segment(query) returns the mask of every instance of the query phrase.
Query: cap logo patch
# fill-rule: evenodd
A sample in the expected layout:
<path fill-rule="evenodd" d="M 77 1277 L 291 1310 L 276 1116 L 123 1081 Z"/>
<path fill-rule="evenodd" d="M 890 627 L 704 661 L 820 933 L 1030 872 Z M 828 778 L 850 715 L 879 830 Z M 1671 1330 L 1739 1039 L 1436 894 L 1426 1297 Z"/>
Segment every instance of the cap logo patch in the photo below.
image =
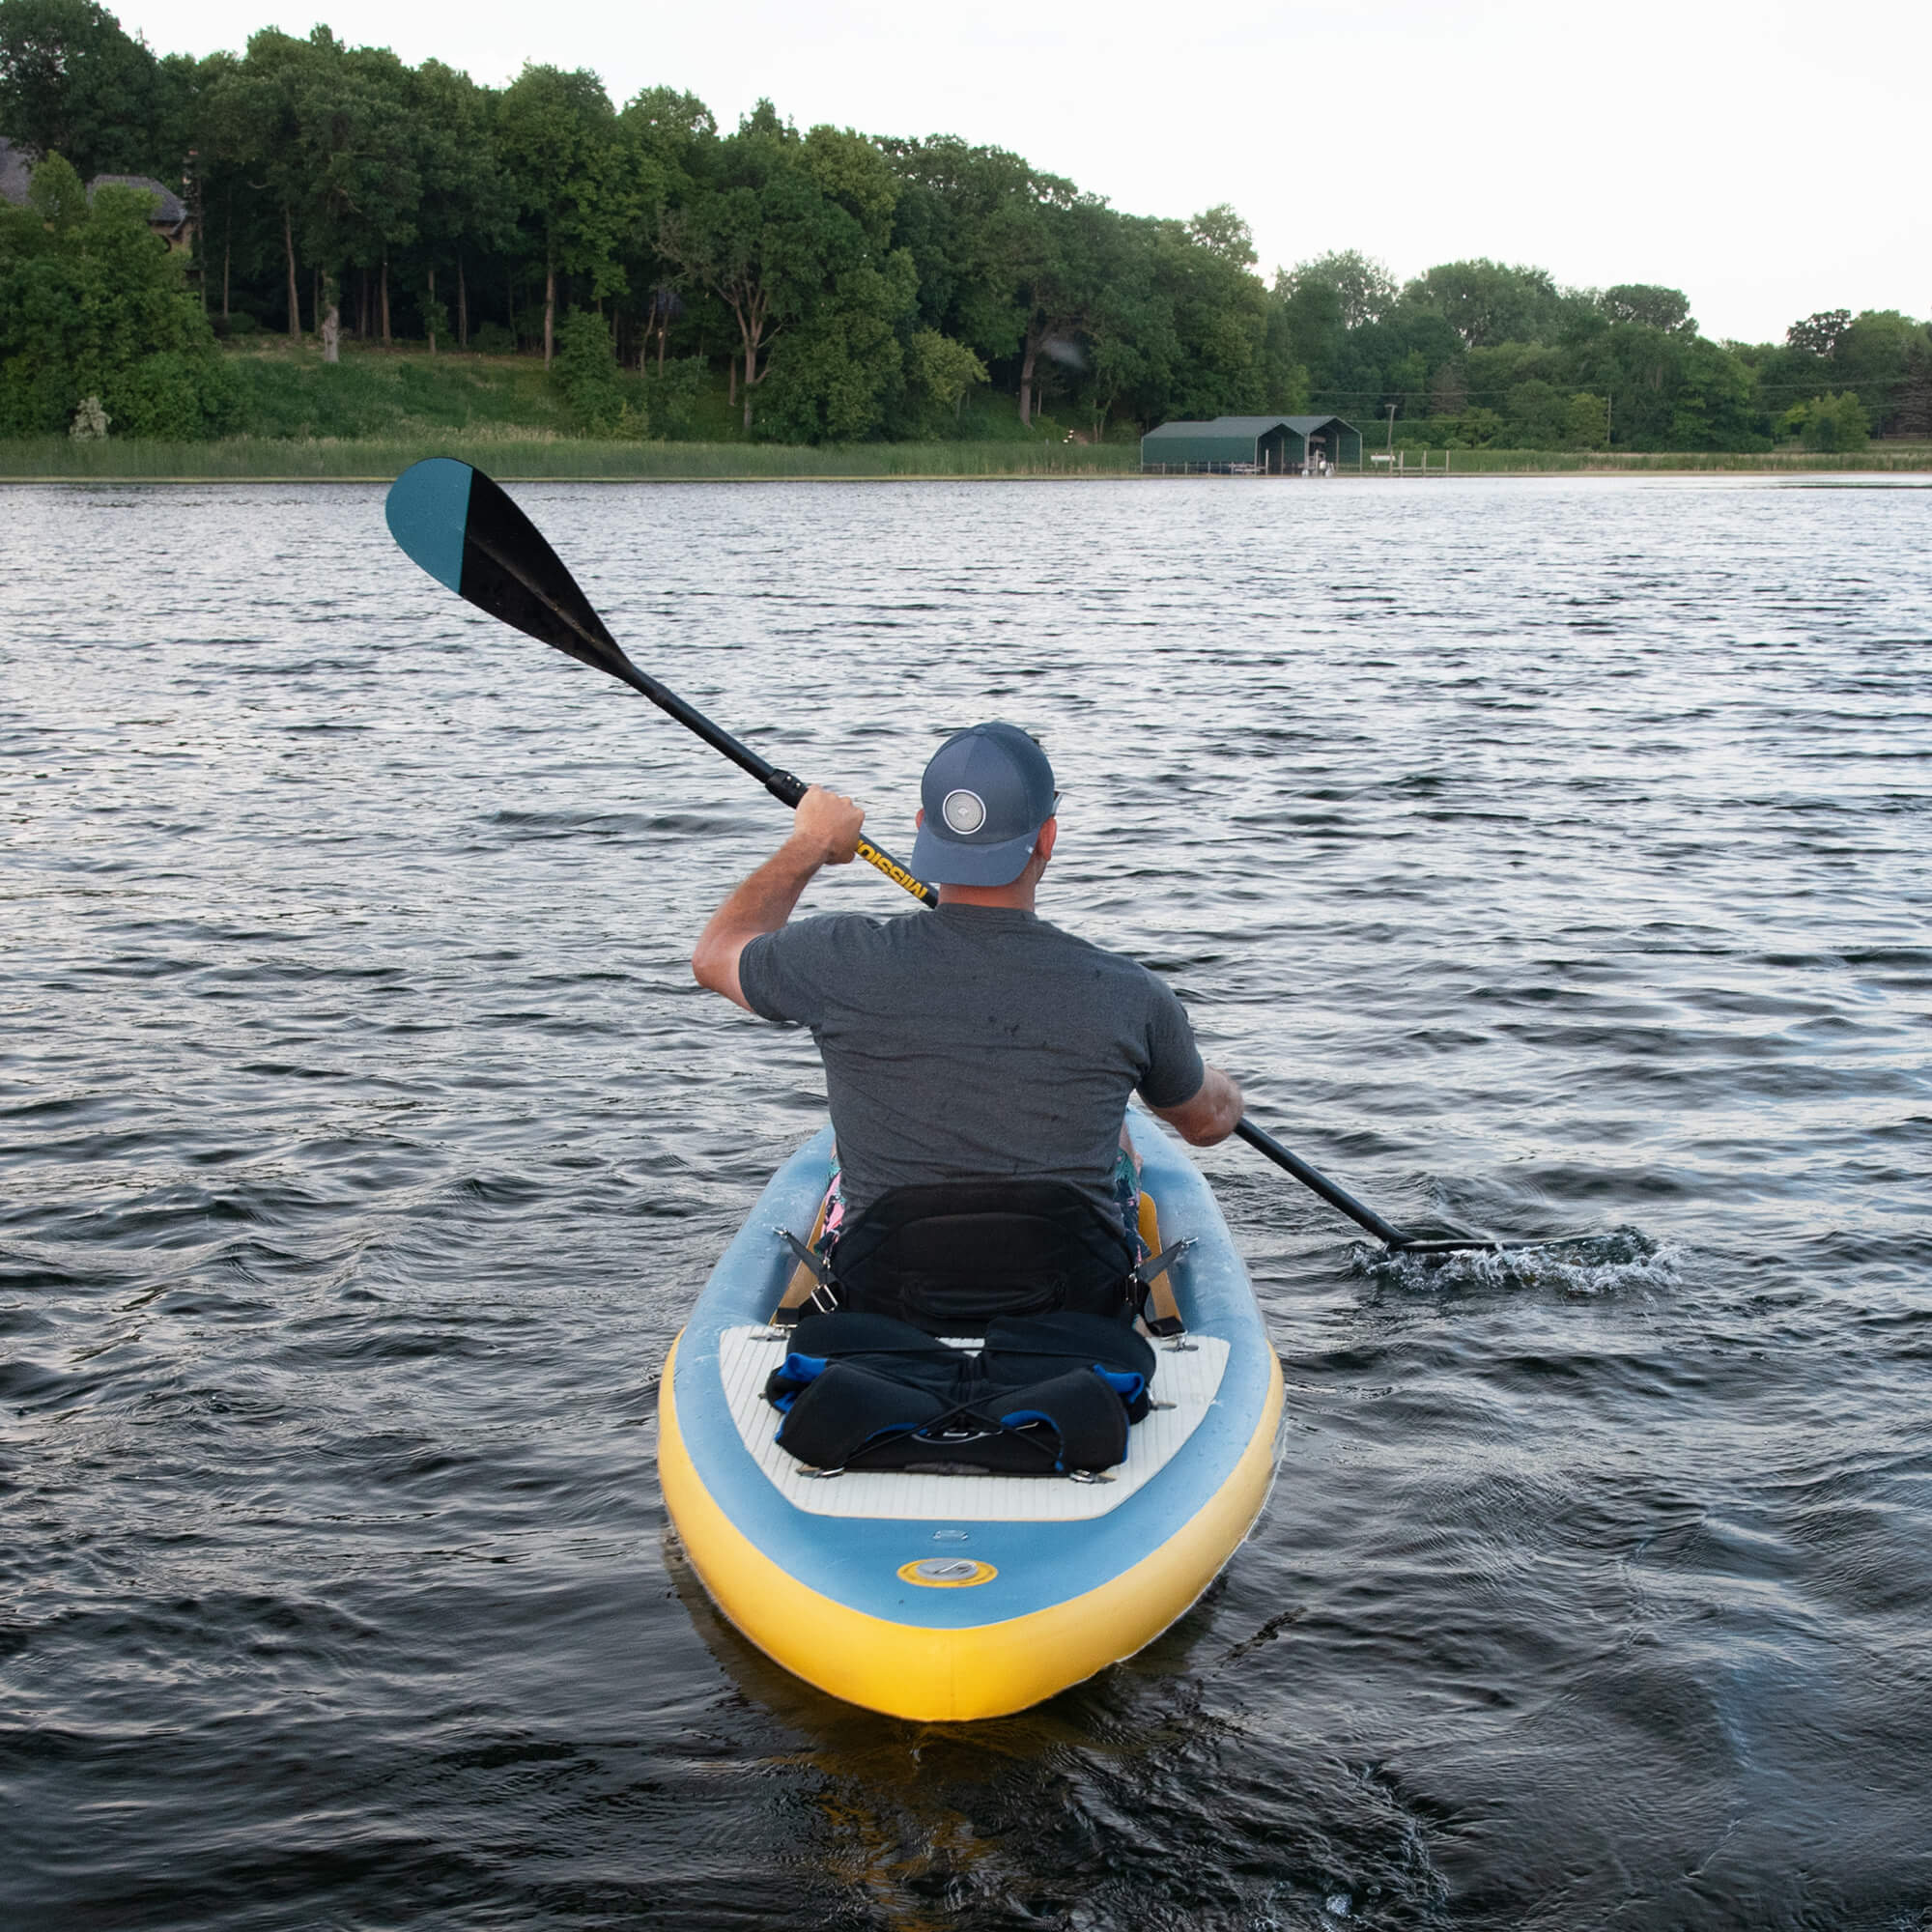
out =
<path fill-rule="evenodd" d="M 941 814 L 949 830 L 959 836 L 969 836 L 980 831 L 986 821 L 987 812 L 984 801 L 977 793 L 961 788 L 950 792 L 942 803 Z"/>

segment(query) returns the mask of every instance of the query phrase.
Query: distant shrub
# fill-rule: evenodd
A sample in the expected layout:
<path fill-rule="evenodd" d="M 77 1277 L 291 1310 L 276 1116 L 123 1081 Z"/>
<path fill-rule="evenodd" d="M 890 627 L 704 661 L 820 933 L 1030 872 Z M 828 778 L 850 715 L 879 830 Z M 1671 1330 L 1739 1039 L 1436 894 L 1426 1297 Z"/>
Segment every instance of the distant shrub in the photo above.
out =
<path fill-rule="evenodd" d="M 668 360 L 662 368 L 647 360 L 644 371 L 647 418 L 661 436 L 674 440 L 690 437 L 706 373 L 706 363 L 701 355 Z"/>
<path fill-rule="evenodd" d="M 149 225 L 151 195 L 103 185 L 90 203 L 73 170 L 57 155 L 37 166 L 25 209 L 0 204 L 0 435 L 59 435 L 71 430 L 78 411 L 92 398 L 117 436 L 162 436 L 184 440 L 218 434 L 234 421 L 237 393 L 199 301 L 187 294 L 181 256 L 157 247 Z"/>
<path fill-rule="evenodd" d="M 103 398 L 119 434 L 182 441 L 220 433 L 238 425 L 241 393 L 232 374 L 216 356 L 170 351 L 145 356 L 126 366 L 109 381 Z"/>
<path fill-rule="evenodd" d="M 1561 447 L 1566 440 L 1567 404 L 1558 390 L 1546 380 L 1532 379 L 1512 386 L 1505 399 L 1505 412 L 1510 440 L 1515 447 L 1540 449 Z"/>
<path fill-rule="evenodd" d="M 989 380 L 985 365 L 968 346 L 926 327 L 913 334 L 905 355 L 909 420 L 916 433 L 933 438 L 957 433 L 963 400 L 970 390 Z"/>
<path fill-rule="evenodd" d="M 469 348 L 477 353 L 487 355 L 514 355 L 517 346 L 515 338 L 508 327 L 496 322 L 483 322 L 469 331 Z"/>
<path fill-rule="evenodd" d="M 1787 433 L 1798 435 L 1805 449 L 1825 453 L 1836 453 L 1864 448 L 1869 439 L 1869 421 L 1856 392 L 1848 391 L 1838 394 L 1827 394 L 1800 404 L 1786 413 L 1782 424 Z"/>
<path fill-rule="evenodd" d="M 243 311 L 233 311 L 225 320 L 225 333 L 231 338 L 253 336 L 259 333 L 262 326 L 259 317 Z M 217 332 L 224 326 L 217 322 Z"/>
<path fill-rule="evenodd" d="M 1565 445 L 1572 449 L 1600 450 L 1607 447 L 1610 429 L 1608 407 L 1605 399 L 1585 391 L 1572 397 L 1567 409 Z"/>
<path fill-rule="evenodd" d="M 625 395 L 609 328 L 602 318 L 590 312 L 572 311 L 557 327 L 552 380 L 562 396 L 576 427 L 583 434 L 607 438 L 641 438 L 648 428 L 648 406 L 640 395 L 635 408 Z"/>

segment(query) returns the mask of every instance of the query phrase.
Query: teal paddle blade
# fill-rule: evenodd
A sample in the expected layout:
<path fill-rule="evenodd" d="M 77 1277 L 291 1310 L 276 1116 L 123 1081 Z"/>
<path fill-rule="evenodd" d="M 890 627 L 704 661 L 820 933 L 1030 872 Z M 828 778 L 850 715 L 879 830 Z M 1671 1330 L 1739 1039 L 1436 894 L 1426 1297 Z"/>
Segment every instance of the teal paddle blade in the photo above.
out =
<path fill-rule="evenodd" d="M 474 470 L 469 465 L 447 458 L 432 458 L 413 465 L 399 476 L 388 492 L 384 513 L 391 534 L 408 555 L 450 590 L 462 593 L 464 544 Z"/>
<path fill-rule="evenodd" d="M 591 667 L 637 685 L 639 675 L 554 551 L 517 505 L 488 475 L 460 461 L 436 457 L 416 463 L 398 477 L 387 495 L 386 519 L 398 545 L 430 575 L 489 614 Z"/>

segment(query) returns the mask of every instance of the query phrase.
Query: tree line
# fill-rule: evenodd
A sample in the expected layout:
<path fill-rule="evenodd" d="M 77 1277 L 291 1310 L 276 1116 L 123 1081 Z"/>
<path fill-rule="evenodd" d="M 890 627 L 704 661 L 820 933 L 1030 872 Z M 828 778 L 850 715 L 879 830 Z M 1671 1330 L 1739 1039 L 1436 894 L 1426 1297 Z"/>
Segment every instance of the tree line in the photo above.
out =
<path fill-rule="evenodd" d="M 0 221 L 0 429 L 63 427 L 90 372 L 59 348 L 58 303 L 115 298 L 86 261 L 125 248 L 128 213 L 111 194 L 99 219 L 73 187 L 100 174 L 148 174 L 180 190 L 197 224 L 193 264 L 174 267 L 205 327 L 169 310 L 151 348 L 130 320 L 121 360 L 169 355 L 174 381 L 215 337 L 267 329 L 320 340 L 332 358 L 341 340 L 538 355 L 555 367 L 584 428 L 621 434 L 629 413 L 617 369 L 647 369 L 667 390 L 722 376 L 743 433 L 807 441 L 958 435 L 969 399 L 1003 393 L 1022 429 L 1044 410 L 1089 436 L 1130 434 L 1163 420 L 1244 412 L 1333 412 L 1414 445 L 1750 450 L 1791 435 L 1835 448 L 1876 432 L 1932 435 L 1932 335 L 1897 312 L 1811 316 L 1777 345 L 1717 344 L 1700 335 L 1681 292 L 1638 283 L 1591 292 L 1559 288 L 1545 271 L 1480 261 L 1441 265 L 1403 285 L 1359 253 L 1332 254 L 1262 279 L 1247 225 L 1225 205 L 1185 219 L 1130 215 L 1010 153 L 948 136 L 886 139 L 823 126 L 801 131 L 765 101 L 727 132 L 694 95 L 653 87 L 617 106 L 595 74 L 534 64 L 497 90 L 434 59 L 410 68 L 389 51 L 264 29 L 238 54 L 156 56 L 95 0 L 0 0 L 0 133 L 36 157 L 35 209 Z M 233 419 L 218 375 L 205 359 L 194 376 L 205 431 Z"/>

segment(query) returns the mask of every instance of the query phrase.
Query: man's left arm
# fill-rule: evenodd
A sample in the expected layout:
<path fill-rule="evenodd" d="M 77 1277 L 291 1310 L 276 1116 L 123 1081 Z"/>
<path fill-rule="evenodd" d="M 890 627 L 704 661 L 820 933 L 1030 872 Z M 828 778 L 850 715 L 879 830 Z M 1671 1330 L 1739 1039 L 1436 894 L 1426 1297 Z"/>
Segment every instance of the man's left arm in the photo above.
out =
<path fill-rule="evenodd" d="M 1139 1090 L 1145 1102 L 1192 1145 L 1206 1148 L 1231 1136 L 1242 1117 L 1242 1096 L 1237 1083 L 1222 1069 L 1204 1063 L 1183 1007 L 1172 990 L 1151 973 L 1148 977 L 1152 998 L 1149 1041 L 1151 1065 Z"/>
<path fill-rule="evenodd" d="M 1213 1146 L 1229 1137 L 1240 1123 L 1243 1112 L 1243 1098 L 1237 1083 L 1222 1069 L 1207 1064 L 1201 1085 L 1192 1097 L 1171 1106 L 1153 1106 L 1152 1111 L 1175 1127 L 1187 1143 L 1200 1147 Z"/>
<path fill-rule="evenodd" d="M 754 1010 L 744 994 L 739 974 L 739 957 L 750 940 L 784 926 L 807 884 L 823 866 L 848 864 L 854 856 L 865 813 L 850 798 L 814 786 L 809 789 L 797 808 L 792 833 L 778 852 L 734 890 L 709 921 L 693 952 L 692 971 L 699 984 L 727 998 L 748 1010 Z"/>

